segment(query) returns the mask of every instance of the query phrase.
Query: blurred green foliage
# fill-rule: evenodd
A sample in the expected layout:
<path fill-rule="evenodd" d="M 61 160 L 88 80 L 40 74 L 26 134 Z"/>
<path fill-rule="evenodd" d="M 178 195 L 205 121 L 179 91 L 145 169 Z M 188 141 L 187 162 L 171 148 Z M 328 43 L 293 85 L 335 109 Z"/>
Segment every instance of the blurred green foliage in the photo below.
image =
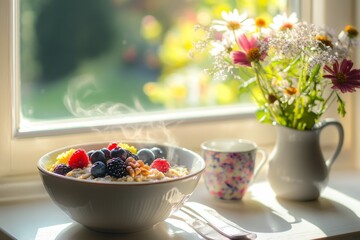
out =
<path fill-rule="evenodd" d="M 237 82 L 231 79 L 220 83 L 214 83 L 202 72 L 207 63 L 205 56 L 190 58 L 189 54 L 196 36 L 194 24 L 208 24 L 211 18 L 221 18 L 221 11 L 236 8 L 240 11 L 246 11 L 253 16 L 258 15 L 268 18 L 284 10 L 285 0 L 228 0 L 224 1 L 210 0 L 179 1 L 143 0 L 20 0 L 20 46 L 21 96 L 22 116 L 29 119 L 54 119 L 87 116 L 101 116 L 105 114 L 123 114 L 139 107 L 151 111 L 173 108 L 195 107 L 237 103 L 243 101 L 249 101 L 247 96 L 239 94 Z M 121 112 L 118 107 L 112 112 L 99 108 L 106 106 L 123 105 Z M 97 106 L 99 111 L 94 111 Z"/>

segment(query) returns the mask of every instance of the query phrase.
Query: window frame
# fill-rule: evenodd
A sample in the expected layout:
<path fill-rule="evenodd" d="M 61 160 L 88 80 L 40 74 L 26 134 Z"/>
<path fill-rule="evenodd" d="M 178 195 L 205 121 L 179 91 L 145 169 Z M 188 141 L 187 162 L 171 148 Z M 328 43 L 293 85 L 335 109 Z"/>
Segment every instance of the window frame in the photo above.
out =
<path fill-rule="evenodd" d="M 354 144 L 355 153 L 353 157 L 355 158 L 355 167 L 360 170 L 360 148 L 358 147 L 360 143 L 360 127 L 356 125 L 356 124 L 360 118 L 360 94 L 358 93 L 357 93 L 354 98 L 354 102 L 355 102 L 353 109 L 354 113 L 355 113 L 354 120 L 352 124 L 353 125 L 355 129 Z M 358 47 L 356 51 L 356 63 L 358 67 L 360 64 L 360 48 Z M 354 3 L 355 5 L 354 9 L 355 13 L 359 13 L 360 11 L 360 5 L 359 1 L 355 1 Z M 360 17 L 356 17 L 355 22 L 355 23 L 359 30 L 360 24 Z"/>
<path fill-rule="evenodd" d="M 0 160 L 0 181 L 2 176 L 23 176 L 27 174 L 36 174 L 36 162 L 41 155 L 51 150 L 61 147 L 82 142 L 109 141 L 122 139 L 126 137 L 122 130 L 109 130 L 109 125 L 124 125 L 125 123 L 118 119 L 110 119 L 104 125 L 97 125 L 93 120 L 86 123 L 79 122 L 75 125 L 68 122 L 55 122 L 51 129 L 42 127 L 44 123 L 40 123 L 31 131 L 19 131 L 19 117 L 18 106 L 19 102 L 16 97 L 19 92 L 18 86 L 15 82 L 19 75 L 16 67 L 18 56 L 16 39 L 17 29 L 15 29 L 17 19 L 16 8 L 18 0 L 5 0 L 0 2 L 0 31 L 5 34 L 0 34 L 0 71 L 2 78 L 2 87 L 0 93 L 3 99 L 0 103 L 1 116 L 0 133 L 1 144 L 0 149 L 2 156 Z M 185 112 L 181 112 L 177 115 L 168 116 L 168 121 L 163 123 L 158 119 L 151 119 L 168 129 L 176 139 L 177 144 L 197 151 L 199 143 L 205 139 L 219 136 L 226 137 L 237 135 L 242 138 L 246 138 L 256 141 L 259 145 L 272 146 L 274 139 L 274 130 L 271 126 L 258 123 L 253 116 L 254 108 L 250 106 L 245 112 L 236 108 L 225 108 L 222 113 L 219 109 L 209 109 L 207 113 L 198 111 L 197 117 L 180 120 L 179 116 L 185 116 Z M 307 13 L 302 19 L 311 22 L 315 14 L 323 16 L 325 11 L 331 10 L 331 4 L 326 4 L 330 1 L 318 1 L 304 0 L 300 1 L 302 13 Z M 354 135 L 349 138 L 347 145 L 349 149 L 359 143 L 360 131 L 351 118 L 360 118 L 360 114 L 354 97 L 349 99 L 352 111 L 346 119 L 341 121 L 346 123 L 347 132 L 355 131 Z M 146 134 L 158 134 L 159 129 L 152 130 L 147 128 Z M 341 5 L 350 5 L 355 4 L 353 0 L 349 0 Z M 352 158 L 359 159 L 360 155 L 360 149 Z M 217 111 L 218 116 L 209 116 L 212 111 Z M 326 22 L 325 16 L 316 20 Z M 135 123 L 139 124 L 149 119 L 144 119 Z M 338 16 L 340 9 L 333 9 Z M 60 130 L 62 124 L 67 128 Z M 360 166 L 360 161 L 356 160 L 358 166 Z M 186 133 L 191 131 L 191 137 Z M 347 16 L 347 12 L 341 14 Z"/>
<path fill-rule="evenodd" d="M 12 100 L 14 121 L 13 126 L 13 135 L 17 138 L 22 138 L 42 136 L 61 135 L 71 133 L 81 133 L 90 132 L 95 128 L 99 130 L 105 129 L 109 126 L 117 127 L 130 124 L 145 124 L 148 122 L 163 122 L 167 124 L 179 123 L 190 123 L 209 120 L 214 121 L 226 119 L 231 119 L 248 118 L 253 116 L 256 110 L 256 106 L 254 103 L 236 104 L 229 106 L 199 107 L 187 109 L 181 109 L 165 110 L 150 112 L 146 112 L 135 114 L 127 114 L 124 117 L 118 116 L 102 118 L 80 118 L 61 120 L 52 120 L 48 121 L 44 120 L 34 121 L 22 123 L 21 115 L 20 84 L 21 74 L 19 68 L 20 60 L 19 41 L 18 18 L 20 0 L 13 0 L 11 6 L 13 15 L 12 20 L 13 24 L 16 28 L 12 27 L 12 42 L 16 45 L 11 47 L 11 53 L 14 58 L 12 62 L 12 78 L 14 82 L 14 96 Z"/>

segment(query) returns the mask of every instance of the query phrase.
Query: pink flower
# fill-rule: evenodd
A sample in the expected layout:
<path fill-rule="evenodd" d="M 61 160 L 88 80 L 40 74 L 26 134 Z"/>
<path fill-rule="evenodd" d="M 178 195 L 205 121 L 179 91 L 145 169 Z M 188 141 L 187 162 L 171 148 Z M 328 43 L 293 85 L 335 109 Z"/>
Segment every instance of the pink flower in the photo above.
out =
<path fill-rule="evenodd" d="M 238 38 L 238 42 L 241 47 L 244 51 L 234 51 L 232 54 L 232 59 L 234 64 L 237 64 L 251 67 L 251 62 L 262 60 L 266 57 L 266 53 L 265 52 L 261 52 L 258 40 L 253 36 L 252 35 L 250 39 L 247 38 L 245 34 L 243 34 Z"/>
<path fill-rule="evenodd" d="M 331 80 L 333 84 L 332 89 L 339 89 L 342 93 L 351 92 L 355 92 L 356 88 L 360 88 L 360 69 L 351 69 L 354 63 L 350 60 L 345 59 L 341 62 L 340 66 L 338 61 L 334 62 L 332 69 L 328 66 L 325 66 L 324 69 L 331 74 L 325 75 L 323 76 L 326 78 L 332 79 Z"/>

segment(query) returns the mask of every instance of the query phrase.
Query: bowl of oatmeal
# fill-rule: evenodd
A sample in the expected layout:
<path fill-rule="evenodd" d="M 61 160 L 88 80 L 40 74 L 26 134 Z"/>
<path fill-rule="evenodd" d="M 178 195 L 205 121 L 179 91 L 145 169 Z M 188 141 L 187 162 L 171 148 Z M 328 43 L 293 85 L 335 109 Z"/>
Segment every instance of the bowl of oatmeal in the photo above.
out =
<path fill-rule="evenodd" d="M 66 147 L 49 152 L 40 158 L 37 166 L 45 188 L 54 203 L 75 221 L 89 228 L 97 231 L 123 233 L 134 232 L 147 229 L 164 220 L 183 205 L 186 200 L 190 197 L 197 185 L 205 166 L 204 160 L 196 153 L 187 149 L 171 145 L 148 142 L 134 141 L 122 141 L 116 142 L 92 143 Z"/>

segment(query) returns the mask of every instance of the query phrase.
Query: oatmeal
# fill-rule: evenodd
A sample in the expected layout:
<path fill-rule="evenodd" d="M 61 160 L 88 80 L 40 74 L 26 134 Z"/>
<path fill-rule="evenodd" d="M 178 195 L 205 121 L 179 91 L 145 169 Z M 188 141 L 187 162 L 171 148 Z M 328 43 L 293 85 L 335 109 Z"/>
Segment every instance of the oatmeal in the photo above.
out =
<path fill-rule="evenodd" d="M 188 168 L 181 166 L 171 166 L 165 157 L 163 152 L 160 148 L 154 147 L 150 149 L 144 148 L 138 150 L 133 146 L 122 143 L 110 143 L 109 145 L 100 149 L 95 149 L 87 152 L 83 149 L 70 149 L 58 155 L 54 164 L 47 169 L 51 172 L 73 178 L 97 181 L 128 182 L 143 182 L 156 181 L 176 178 L 185 176 L 189 174 Z"/>

